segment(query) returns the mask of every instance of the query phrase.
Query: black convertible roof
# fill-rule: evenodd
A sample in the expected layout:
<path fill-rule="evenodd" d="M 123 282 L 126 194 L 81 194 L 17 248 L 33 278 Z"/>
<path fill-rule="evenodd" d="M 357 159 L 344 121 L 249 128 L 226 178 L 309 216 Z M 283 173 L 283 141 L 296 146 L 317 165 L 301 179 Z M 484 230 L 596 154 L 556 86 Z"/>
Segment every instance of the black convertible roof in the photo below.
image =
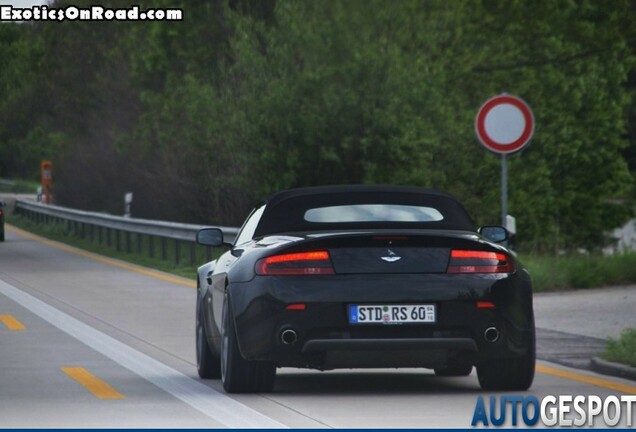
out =
<path fill-rule="evenodd" d="M 357 193 L 361 192 L 384 193 L 388 194 L 401 192 L 402 193 L 412 193 L 433 195 L 446 197 L 451 199 L 457 201 L 453 196 L 444 192 L 436 190 L 412 186 L 386 185 L 367 185 L 353 184 L 351 185 L 332 185 L 308 187 L 291 189 L 278 192 L 269 196 L 265 201 L 270 204 L 275 204 L 280 201 L 293 197 L 339 193 Z"/>
<path fill-rule="evenodd" d="M 284 233 L 358 229 L 446 229 L 472 231 L 476 230 L 473 222 L 461 204 L 452 196 L 443 192 L 419 187 L 387 185 L 331 185 L 285 190 L 272 195 L 265 200 L 266 208 L 257 226 L 254 237 L 261 237 L 266 235 Z M 305 212 L 310 209 L 351 204 L 395 204 L 433 207 L 440 211 L 444 217 L 442 221 L 420 222 L 371 222 L 315 223 L 304 220 Z"/>

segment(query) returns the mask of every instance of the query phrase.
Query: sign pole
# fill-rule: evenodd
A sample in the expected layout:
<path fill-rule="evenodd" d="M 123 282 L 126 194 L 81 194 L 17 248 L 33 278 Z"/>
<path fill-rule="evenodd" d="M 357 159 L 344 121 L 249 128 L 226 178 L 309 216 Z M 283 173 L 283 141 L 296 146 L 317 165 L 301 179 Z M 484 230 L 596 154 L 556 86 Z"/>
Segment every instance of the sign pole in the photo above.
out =
<path fill-rule="evenodd" d="M 501 154 L 501 225 L 507 228 L 508 200 L 507 176 L 508 178 L 507 155 L 519 151 L 527 145 L 534 133 L 534 119 L 531 109 L 524 100 L 506 93 L 493 97 L 486 101 L 480 108 L 475 119 L 475 130 L 478 140 L 485 148 L 494 153 Z"/>
<path fill-rule="evenodd" d="M 507 206 L 507 197 L 508 193 L 507 186 L 507 155 L 502 153 L 501 176 L 501 185 L 502 219 L 502 226 L 507 227 L 507 215 L 508 211 Z"/>

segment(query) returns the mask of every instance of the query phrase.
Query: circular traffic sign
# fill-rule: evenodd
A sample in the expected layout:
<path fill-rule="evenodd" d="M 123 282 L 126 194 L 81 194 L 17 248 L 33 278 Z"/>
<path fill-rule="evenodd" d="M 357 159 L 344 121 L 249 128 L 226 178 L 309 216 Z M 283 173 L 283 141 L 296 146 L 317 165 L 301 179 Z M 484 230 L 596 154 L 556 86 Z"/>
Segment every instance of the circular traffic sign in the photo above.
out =
<path fill-rule="evenodd" d="M 527 103 L 518 97 L 503 94 L 492 98 L 485 102 L 479 110 L 475 120 L 475 130 L 480 143 L 490 151 L 501 154 L 509 154 L 520 150 L 529 142 L 534 130 L 534 118 L 531 110 Z"/>

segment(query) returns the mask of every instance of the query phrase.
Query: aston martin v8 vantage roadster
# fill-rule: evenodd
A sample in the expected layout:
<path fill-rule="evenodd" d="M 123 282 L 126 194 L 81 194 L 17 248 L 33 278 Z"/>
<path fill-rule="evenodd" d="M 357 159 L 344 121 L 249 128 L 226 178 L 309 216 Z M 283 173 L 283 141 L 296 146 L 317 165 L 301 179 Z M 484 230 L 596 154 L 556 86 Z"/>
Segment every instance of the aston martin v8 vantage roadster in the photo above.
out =
<path fill-rule="evenodd" d="M 296 189 L 275 193 L 254 208 L 225 254 L 197 269 L 196 333 L 197 367 L 201 378 L 220 378 L 227 393 L 273 391 L 277 367 L 293 367 L 326 370 L 338 368 L 427 368 L 442 376 L 468 376 L 474 367 L 483 390 L 527 390 L 533 382 L 535 365 L 535 334 L 530 275 L 505 244 L 508 234 L 502 226 L 485 226 L 477 229 L 462 205 L 447 193 L 413 187 L 345 185 Z M 207 227 L 196 234 L 198 243 L 208 246 L 225 245 L 222 230 Z"/>

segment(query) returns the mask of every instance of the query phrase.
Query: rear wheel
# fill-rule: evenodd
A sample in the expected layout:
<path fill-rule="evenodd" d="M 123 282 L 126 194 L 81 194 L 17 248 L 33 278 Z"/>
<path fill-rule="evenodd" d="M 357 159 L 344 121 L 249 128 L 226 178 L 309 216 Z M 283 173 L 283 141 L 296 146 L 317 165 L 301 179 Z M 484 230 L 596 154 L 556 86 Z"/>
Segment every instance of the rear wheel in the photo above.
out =
<path fill-rule="evenodd" d="M 206 329 L 203 323 L 202 315 L 201 313 L 197 315 L 196 326 L 196 348 L 197 368 L 199 376 L 204 379 L 217 379 L 221 377 L 221 369 L 220 358 L 213 353 L 209 346 Z"/>
<path fill-rule="evenodd" d="M 221 377 L 224 389 L 229 393 L 243 393 L 270 392 L 273 388 L 276 372 L 275 364 L 270 362 L 252 361 L 245 360 L 242 356 L 239 349 L 235 330 L 233 313 L 226 294 L 224 301 L 223 311 L 222 340 L 221 367 Z"/>
<path fill-rule="evenodd" d="M 506 358 L 493 360 L 477 366 L 477 371 L 479 382 L 483 390 L 494 391 L 524 391 L 531 387 L 534 378 L 535 368 L 535 336 L 533 327 L 531 339 L 527 352 L 523 356 L 516 358 Z"/>
<path fill-rule="evenodd" d="M 468 376 L 472 372 L 473 366 L 470 364 L 461 364 L 457 365 L 451 365 L 441 368 L 435 368 L 434 371 L 437 376 L 446 377 L 464 376 Z"/>

